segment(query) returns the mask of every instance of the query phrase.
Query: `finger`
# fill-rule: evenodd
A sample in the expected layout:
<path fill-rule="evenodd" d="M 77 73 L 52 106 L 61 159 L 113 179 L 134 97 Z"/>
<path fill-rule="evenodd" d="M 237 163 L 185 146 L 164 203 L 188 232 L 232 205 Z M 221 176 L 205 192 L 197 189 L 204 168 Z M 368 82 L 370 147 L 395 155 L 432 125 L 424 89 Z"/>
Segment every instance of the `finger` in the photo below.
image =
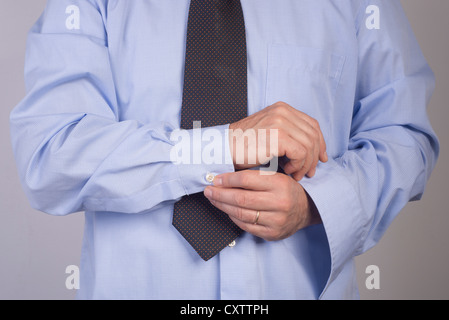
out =
<path fill-rule="evenodd" d="M 318 145 L 313 146 L 315 147 L 313 153 L 309 154 L 306 160 L 304 168 L 306 171 L 306 175 L 310 177 L 312 177 L 314 174 L 319 161 L 319 149 Z"/>
<path fill-rule="evenodd" d="M 266 225 L 264 220 L 267 212 L 259 212 L 259 218 L 257 224 L 254 223 L 256 219 L 257 215 L 257 211 L 243 209 L 239 208 L 215 201 L 211 201 L 212 204 L 219 209 L 227 214 L 232 221 L 240 228 L 245 231 L 255 236 L 268 240 L 274 240 L 274 238 L 270 232 L 272 228 Z M 267 219 L 267 224 L 269 221 Z M 262 220 L 262 216 L 264 217 Z"/>
<path fill-rule="evenodd" d="M 286 154 L 290 161 L 284 168 L 285 173 L 297 176 L 299 175 L 303 176 L 307 174 L 310 178 L 315 174 L 317 165 L 318 165 L 320 155 L 319 154 L 320 150 L 319 149 L 318 141 L 312 141 L 310 137 L 305 136 L 301 142 L 296 142 L 288 139 L 284 139 L 282 145 L 288 144 L 286 147 L 282 146 L 281 148 L 289 148 L 286 150 Z"/>
<path fill-rule="evenodd" d="M 301 126 L 301 130 L 295 130 L 290 132 L 291 136 L 305 149 L 305 160 L 303 164 L 308 175 L 313 175 L 315 171 L 317 165 L 320 159 L 320 155 L 322 146 L 322 135 L 321 130 L 317 130 L 313 127 L 312 127 L 308 121 L 303 121 L 300 126 Z"/>
<path fill-rule="evenodd" d="M 315 166 L 310 170 L 306 173 L 306 175 L 307 177 L 312 178 L 316 173 L 316 166 Z"/>
<path fill-rule="evenodd" d="M 321 161 L 326 162 L 327 160 L 326 145 L 324 137 L 318 121 L 317 120 L 298 110 L 297 110 L 301 115 L 301 119 L 307 123 L 314 132 L 315 136 L 316 134 L 318 138 L 319 150 L 319 157 Z"/>
<path fill-rule="evenodd" d="M 247 209 L 256 210 L 270 210 L 275 209 L 274 206 L 275 203 L 270 196 L 270 193 L 266 192 L 247 190 L 231 188 L 225 188 L 219 187 L 209 186 L 204 190 L 204 195 L 210 200 L 221 202 L 234 206 Z"/>
<path fill-rule="evenodd" d="M 263 191 L 272 189 L 273 180 L 271 175 L 261 175 L 259 170 L 243 170 L 242 171 L 227 173 L 216 176 L 214 180 L 214 186 L 228 188 L 237 188 L 256 191 Z"/>
<path fill-rule="evenodd" d="M 302 173 L 303 177 L 306 174 L 307 170 L 306 171 L 304 166 L 305 162 L 305 159 L 301 161 L 295 160 L 291 160 L 284 164 L 283 171 L 288 175 L 297 175 L 301 173 Z"/>
<path fill-rule="evenodd" d="M 286 148 L 286 155 L 289 161 L 284 167 L 284 172 L 287 174 L 296 174 L 301 173 L 304 175 L 311 170 L 315 168 L 318 163 L 318 157 L 317 150 L 314 146 L 312 142 L 306 141 L 303 145 L 299 143 L 289 139 L 284 139 L 281 144 L 282 144 L 281 148 Z"/>
<path fill-rule="evenodd" d="M 315 133 L 318 138 L 319 151 L 318 152 L 319 156 L 319 160 L 323 162 L 327 162 L 328 159 L 326 149 L 327 149 L 324 137 L 318 121 L 306 115 L 303 118 L 305 122 L 307 122 L 310 126 L 310 127 Z"/>
<path fill-rule="evenodd" d="M 277 146 L 270 145 L 270 149 L 274 149 L 278 150 L 276 156 L 287 156 L 291 162 L 287 169 L 283 168 L 287 174 L 293 174 L 305 170 L 306 173 L 313 174 L 319 160 L 320 144 L 320 139 L 315 130 L 305 121 L 299 120 L 300 124 L 292 124 L 288 119 L 283 119 L 282 129 L 279 129 L 278 133 Z M 271 145 L 273 143 L 270 138 Z M 273 150 L 269 150 L 272 154 Z"/>
<path fill-rule="evenodd" d="M 319 152 L 319 160 L 323 162 L 327 162 L 328 158 L 326 150 L 326 141 L 324 140 L 324 136 L 319 123 L 317 120 L 311 117 L 307 114 L 296 109 L 292 107 L 292 114 L 297 117 L 289 117 L 292 121 L 296 121 L 300 126 L 310 134 L 318 136 L 318 143 L 320 147 Z M 304 125 L 304 121 L 308 126 Z"/>
<path fill-rule="evenodd" d="M 304 166 L 301 170 L 297 171 L 294 172 L 290 174 L 295 181 L 299 181 L 302 180 L 307 173 L 307 171 Z"/>
<path fill-rule="evenodd" d="M 324 137 L 318 121 L 306 114 L 284 103 L 280 103 L 273 105 L 279 105 L 283 107 L 277 107 L 277 112 L 281 114 L 286 118 L 299 125 L 306 130 L 312 129 L 317 136 L 318 136 L 320 149 L 320 155 L 319 157 L 321 162 L 327 162 L 328 158 L 326 150 L 326 145 Z M 308 126 L 304 126 L 303 122 L 307 122 Z"/>
<path fill-rule="evenodd" d="M 246 223 L 239 220 L 231 216 L 230 217 L 230 218 L 238 227 L 247 232 L 253 235 L 269 241 L 277 240 L 275 236 L 273 236 L 273 232 L 272 230 L 269 226 L 256 224 Z"/>
<path fill-rule="evenodd" d="M 229 215 L 231 217 L 241 222 L 249 224 L 256 224 L 260 225 L 264 225 L 264 221 L 261 218 L 260 210 L 247 209 L 235 206 L 222 202 L 211 200 L 210 202 L 217 208 Z"/>
<path fill-rule="evenodd" d="M 319 124 L 318 121 L 316 121 L 317 129 L 319 132 L 320 145 L 319 156 L 319 160 L 322 162 L 327 162 L 328 160 L 327 150 L 327 146 L 325 141 L 324 136 L 321 129 Z"/>

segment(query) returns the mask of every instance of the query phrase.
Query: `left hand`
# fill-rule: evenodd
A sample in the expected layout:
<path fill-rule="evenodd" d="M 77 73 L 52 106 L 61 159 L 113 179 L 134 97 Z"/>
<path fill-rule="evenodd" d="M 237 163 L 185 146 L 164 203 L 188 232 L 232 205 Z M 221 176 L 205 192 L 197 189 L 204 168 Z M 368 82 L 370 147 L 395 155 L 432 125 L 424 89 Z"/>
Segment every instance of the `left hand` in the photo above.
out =
<path fill-rule="evenodd" d="M 233 173 L 227 173 L 215 177 L 214 186 L 209 186 L 205 189 L 204 193 L 214 206 L 228 214 L 235 224 L 245 231 L 269 241 L 281 240 L 289 237 L 297 231 L 310 225 L 320 223 L 321 219 L 313 203 L 300 184 L 288 175 L 277 173 L 270 175 L 261 175 L 259 171 L 253 170 L 246 170 Z M 255 225 L 258 211 L 259 216 Z"/>

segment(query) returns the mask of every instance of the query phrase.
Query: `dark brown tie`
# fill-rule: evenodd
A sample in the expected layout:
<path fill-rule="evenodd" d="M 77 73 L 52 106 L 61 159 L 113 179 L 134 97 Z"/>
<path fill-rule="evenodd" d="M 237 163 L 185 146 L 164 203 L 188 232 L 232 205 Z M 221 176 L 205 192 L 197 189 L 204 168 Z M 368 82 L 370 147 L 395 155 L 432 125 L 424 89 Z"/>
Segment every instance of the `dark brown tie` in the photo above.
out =
<path fill-rule="evenodd" d="M 207 127 L 216 126 L 235 122 L 247 116 L 247 58 L 245 28 L 244 19 L 241 5 L 239 0 L 191 0 L 188 21 L 182 110 L 181 115 L 181 129 L 192 129 L 194 121 L 201 121 L 201 127 Z M 218 253 L 240 235 L 242 230 L 235 225 L 227 215 L 213 206 L 201 192 L 183 197 L 180 201 L 175 204 L 173 218 L 173 225 L 199 254 L 201 258 L 207 261 Z"/>

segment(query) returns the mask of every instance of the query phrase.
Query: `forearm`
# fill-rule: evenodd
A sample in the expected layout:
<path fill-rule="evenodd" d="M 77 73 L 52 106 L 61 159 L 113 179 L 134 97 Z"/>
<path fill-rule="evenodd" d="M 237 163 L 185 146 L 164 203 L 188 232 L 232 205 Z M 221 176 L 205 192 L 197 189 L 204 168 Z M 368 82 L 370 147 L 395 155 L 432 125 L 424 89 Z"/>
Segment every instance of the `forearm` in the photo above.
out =
<path fill-rule="evenodd" d="M 54 214 L 61 215 L 83 210 L 135 213 L 148 210 L 166 201 L 172 201 L 186 194 L 202 191 L 207 183 L 205 177 L 209 171 L 218 174 L 234 170 L 227 160 L 200 165 L 193 163 L 177 163 L 173 156 L 173 147 L 176 142 L 172 136 L 177 125 L 175 117 L 170 121 L 149 121 L 138 115 L 123 117 L 124 104 L 119 97 L 111 64 L 103 16 L 91 1 L 79 2 L 80 9 L 85 19 L 80 30 L 66 30 L 64 23 L 64 11 L 60 14 L 64 1 L 54 0 L 48 2 L 45 14 L 32 29 L 28 38 L 25 76 L 27 91 L 26 97 L 11 113 L 11 137 L 22 184 L 34 208 Z M 224 138 L 220 141 L 213 142 L 201 140 L 190 148 L 192 152 L 202 154 L 202 150 L 217 143 L 217 149 L 223 146 L 226 127 L 215 128 Z M 146 103 L 135 108 L 142 111 L 145 116 Z M 223 158 L 229 155 L 222 153 Z"/>

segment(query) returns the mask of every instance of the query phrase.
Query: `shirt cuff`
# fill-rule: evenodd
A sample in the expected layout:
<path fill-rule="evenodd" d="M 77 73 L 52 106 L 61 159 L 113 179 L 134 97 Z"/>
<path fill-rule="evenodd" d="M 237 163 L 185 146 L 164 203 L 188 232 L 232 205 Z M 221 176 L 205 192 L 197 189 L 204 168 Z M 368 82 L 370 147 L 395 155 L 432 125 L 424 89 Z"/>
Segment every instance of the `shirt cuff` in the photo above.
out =
<path fill-rule="evenodd" d="M 186 195 L 198 193 L 203 191 L 205 187 L 212 184 L 214 177 L 221 174 L 235 171 L 229 144 L 229 125 L 222 125 L 213 127 L 193 129 L 189 130 L 180 130 L 175 133 L 177 142 L 172 151 L 172 158 L 178 170 L 180 180 Z"/>
<path fill-rule="evenodd" d="M 330 159 L 327 163 L 320 163 L 314 178 L 305 178 L 299 182 L 314 202 L 320 214 L 326 233 L 329 245 L 331 260 L 331 270 L 329 278 L 325 288 L 335 280 L 347 262 L 359 254 L 368 228 L 361 200 L 358 194 L 350 182 L 345 175 L 344 170 L 334 161 Z"/>

